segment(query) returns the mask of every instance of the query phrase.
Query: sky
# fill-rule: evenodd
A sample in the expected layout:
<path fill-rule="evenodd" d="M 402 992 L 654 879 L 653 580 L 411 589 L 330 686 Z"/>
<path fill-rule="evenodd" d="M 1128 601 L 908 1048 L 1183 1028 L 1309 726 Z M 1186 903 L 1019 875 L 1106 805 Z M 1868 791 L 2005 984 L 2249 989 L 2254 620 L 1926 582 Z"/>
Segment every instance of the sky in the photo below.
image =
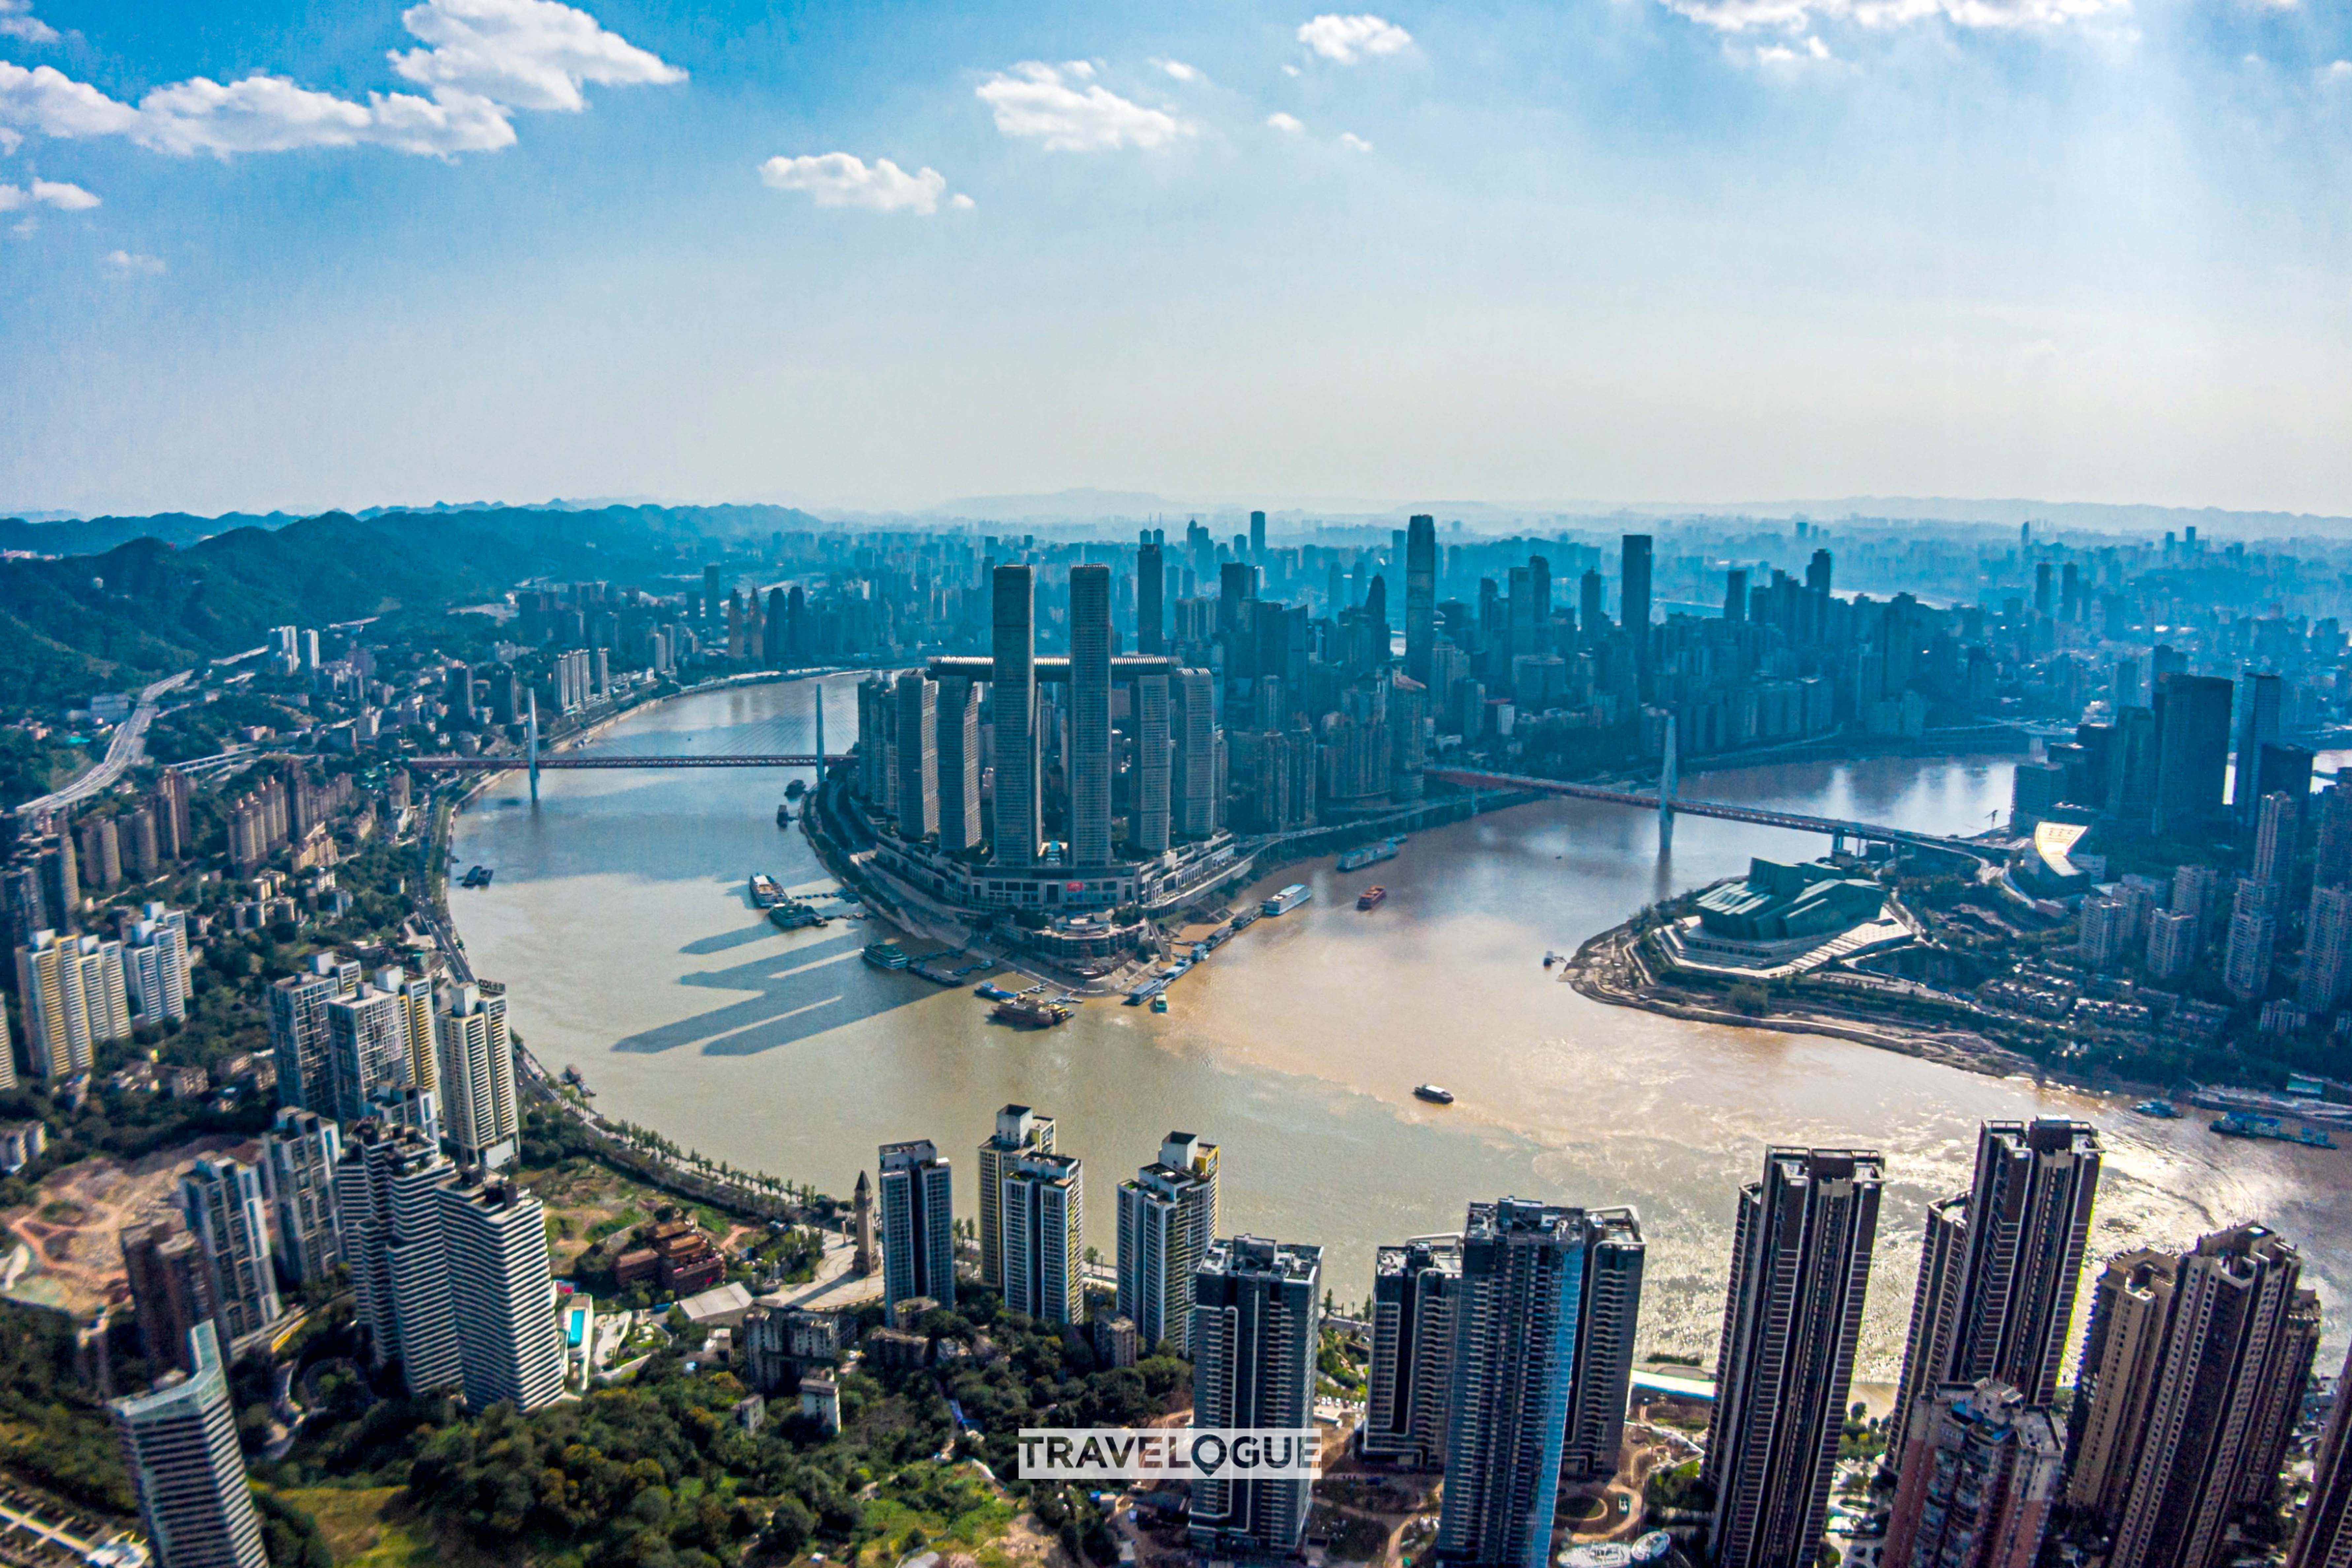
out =
<path fill-rule="evenodd" d="M 1477 499 L 1508 505 L 1899 493 L 2352 512 L 2352 17 L 2345 0 L 1463 0 L 1365 10 L 1230 4 L 466 0 L 0 0 L 0 510 L 294 510 L 565 496 L 891 508 L 1085 486 L 1183 497 Z"/>

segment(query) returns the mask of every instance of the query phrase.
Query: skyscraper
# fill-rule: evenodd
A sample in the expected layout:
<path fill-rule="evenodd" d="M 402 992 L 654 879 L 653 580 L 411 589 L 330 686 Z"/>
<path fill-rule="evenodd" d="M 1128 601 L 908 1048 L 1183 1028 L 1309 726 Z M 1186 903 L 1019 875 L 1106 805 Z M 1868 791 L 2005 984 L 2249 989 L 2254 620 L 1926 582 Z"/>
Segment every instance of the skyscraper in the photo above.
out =
<path fill-rule="evenodd" d="M 1989 1121 L 1981 1124 L 1972 1190 L 1930 1208 L 1889 1447 L 1898 1463 L 1910 1450 L 1911 1426 L 1943 1389 L 1992 1380 L 2019 1394 L 2030 1408 L 2045 1411 L 2053 1404 L 2087 1238 L 2102 1157 L 2097 1131 L 2086 1122 L 2041 1119 L 2032 1122 Z"/>
<path fill-rule="evenodd" d="M 2054 1507 L 2063 1497 L 2063 1427 L 2048 1410 L 2035 1407 L 2018 1391 L 1994 1379 L 1969 1385 L 1952 1384 L 1927 1393 L 1918 1402 L 1881 1560 L 1885 1568 L 2035 1568 Z"/>
<path fill-rule="evenodd" d="M 1130 837 L 1137 849 L 1147 856 L 1165 852 L 1171 843 L 1173 755 L 1170 678 L 1162 673 L 1139 676 L 1133 686 L 1135 704 L 1135 789 Z"/>
<path fill-rule="evenodd" d="M 1588 644 L 1596 640 L 1604 619 L 1605 581 L 1597 568 L 1589 568 L 1580 579 L 1579 624 L 1583 638 Z"/>
<path fill-rule="evenodd" d="M 279 1110 L 273 1131 L 265 1138 L 263 1173 L 266 1191 L 276 1215 L 280 1251 L 295 1279 L 305 1283 L 327 1279 L 342 1256 L 337 1223 L 333 1186 L 335 1169 L 341 1155 L 341 1132 L 334 1121 L 290 1106 Z"/>
<path fill-rule="evenodd" d="M 1032 1149 L 1014 1153 L 1005 1162 L 999 1192 L 1003 1301 L 1006 1308 L 1053 1323 L 1075 1326 L 1084 1321 L 1083 1174 L 1081 1162 L 1073 1156 Z"/>
<path fill-rule="evenodd" d="M 929 1298 L 948 1308 L 955 1303 L 955 1286 L 950 1163 L 940 1157 L 930 1141 L 919 1140 L 881 1145 L 879 1152 L 880 1187 L 886 1306 L 916 1297 Z"/>
<path fill-rule="evenodd" d="M 1186 668 L 1175 676 L 1171 684 L 1172 746 L 1171 808 L 1175 836 L 1191 840 L 1207 839 L 1216 832 L 1220 784 L 1216 751 L 1218 735 L 1213 712 L 1213 678 L 1209 671 Z"/>
<path fill-rule="evenodd" d="M 2254 879 L 2263 885 L 2274 910 L 2282 900 L 2294 868 L 2301 813 L 2294 799 L 2282 791 L 2264 795 L 2251 807 L 2257 826 L 2255 857 L 2252 870 Z"/>
<path fill-rule="evenodd" d="M 1421 514 L 1409 519 L 1406 551 L 1406 673 L 1413 679 L 1428 687 L 1432 679 L 1431 658 L 1435 639 L 1437 552 L 1433 516 Z"/>
<path fill-rule="evenodd" d="M 1007 1104 L 997 1112 L 993 1134 L 978 1148 L 975 1167 L 979 1212 L 978 1227 L 982 1284 L 992 1289 L 1003 1289 L 1002 1247 L 1002 1184 L 1013 1160 L 1028 1152 L 1050 1152 L 1054 1148 L 1055 1120 L 1024 1105 Z"/>
<path fill-rule="evenodd" d="M 1372 1354 L 1360 1444 L 1363 1454 L 1425 1469 L 1440 1468 L 1444 1463 L 1453 1391 L 1454 1316 L 1460 1293 L 1462 1265 L 1460 1237 L 1423 1237 L 1377 1251 L 1372 1317 Z"/>
<path fill-rule="evenodd" d="M 2347 1367 L 2336 1382 L 2336 1394 L 2315 1462 L 2312 1489 L 2285 1568 L 2352 1568 L 2352 1358 L 2347 1358 Z"/>
<path fill-rule="evenodd" d="M 1026 565 L 1001 565 L 994 570 L 992 584 L 992 661 L 990 699 L 993 742 L 992 854 L 996 863 L 1024 867 L 1036 860 L 1041 822 L 1039 761 L 1036 735 L 1033 571 Z"/>
<path fill-rule="evenodd" d="M 1160 656 L 1165 652 L 1165 597 L 1166 574 L 1163 546 L 1148 537 L 1139 547 L 1137 565 L 1138 651 L 1146 656 Z"/>
<path fill-rule="evenodd" d="M 142 1352 L 152 1370 L 159 1373 L 169 1366 L 192 1373 L 190 1331 L 211 1318 L 209 1277 L 197 1242 L 177 1220 L 127 1228 L 120 1235 L 126 1276 L 137 1318 Z"/>
<path fill-rule="evenodd" d="M 356 1301 L 356 1321 L 365 1335 L 372 1365 L 399 1364 L 404 1388 L 414 1395 L 460 1384 L 463 1373 L 437 1191 L 454 1179 L 455 1171 L 427 1137 L 370 1119 L 352 1126 L 336 1171 L 334 1196 Z"/>
<path fill-rule="evenodd" d="M 330 1087 L 326 1113 L 341 1121 L 357 1121 L 367 1114 L 368 1100 L 379 1090 L 406 1086 L 411 1075 L 410 1016 L 405 997 L 362 984 L 352 994 L 329 1001 L 325 1006 Z"/>
<path fill-rule="evenodd" d="M 1249 547 L 1253 562 L 1264 563 L 1266 555 L 1266 514 L 1262 510 L 1252 510 L 1249 515 Z"/>
<path fill-rule="evenodd" d="M 978 695 L 970 678 L 950 675 L 938 682 L 935 729 L 937 757 L 938 830 L 941 850 L 958 855 L 982 843 L 984 832 L 981 816 L 981 738 Z"/>
<path fill-rule="evenodd" d="M 1148 1352 L 1169 1337 L 1188 1332 L 1192 1278 L 1218 1228 L 1218 1146 L 1184 1132 L 1171 1131 L 1163 1141 L 1156 1162 L 1142 1167 L 1118 1189 L 1118 1312 L 1136 1325 L 1139 1344 Z"/>
<path fill-rule="evenodd" d="M 892 802 L 900 837 L 918 841 L 939 831 L 940 812 L 940 762 L 937 726 L 938 686 L 917 668 L 900 673 L 894 687 L 895 773 Z"/>
<path fill-rule="evenodd" d="M 1471 1204 L 1461 1245 L 1461 1275 L 1453 1290 L 1453 1384 L 1445 1447 L 1446 1489 L 1435 1544 L 1437 1561 L 1491 1568 L 1542 1568 L 1549 1552 L 1566 1436 L 1572 1427 L 1596 1226 L 1583 1211 L 1508 1197 L 1496 1204 Z M 1630 1351 L 1632 1323 L 1618 1324 Z"/>
<path fill-rule="evenodd" d="M 470 1168 L 457 1180 L 436 1187 L 467 1404 L 476 1414 L 505 1402 L 526 1413 L 553 1403 L 562 1391 L 563 1352 L 555 1318 L 544 1209 L 536 1197 L 505 1179 Z"/>
<path fill-rule="evenodd" d="M 168 1373 L 150 1393 L 115 1400 L 110 1406 L 158 1568 L 270 1568 L 244 1463 L 215 1325 L 205 1321 L 192 1329 L 186 1353 L 188 1370 Z"/>
<path fill-rule="evenodd" d="M 1583 1243 L 1585 1248 L 1582 1295 L 1579 1307 L 1573 1384 L 1562 1445 L 1561 1477 L 1570 1482 L 1588 1483 L 1612 1479 L 1621 1461 L 1645 1258 L 1645 1245 L 1635 1211 L 1627 1206 L 1584 1211 Z"/>
<path fill-rule="evenodd" d="M 2152 831 L 2161 837 L 2207 826 L 2221 815 L 2231 740 L 2230 722 L 2233 688 L 2227 679 L 2168 673 L 2158 678 L 2155 707 L 2157 763 Z"/>
<path fill-rule="evenodd" d="M 335 1115 L 328 1004 L 354 994 L 361 982 L 362 965 L 330 952 L 312 953 L 306 969 L 274 982 L 269 994 L 271 1037 L 280 1104 Z"/>
<path fill-rule="evenodd" d="M 2332 1010 L 2352 993 L 2352 889 L 2315 887 L 2310 903 L 2298 1004 L 2316 1018 Z"/>
<path fill-rule="evenodd" d="M 2274 952 L 2276 921 L 2266 888 L 2251 879 L 2240 879 L 2223 954 L 2223 982 L 2228 990 L 2242 1003 L 2253 1003 L 2267 994 Z"/>
<path fill-rule="evenodd" d="M 1320 1247 L 1245 1236 L 1212 1242 L 1194 1277 L 1192 1342 L 1194 1347 L 1193 1425 L 1215 1428 L 1311 1428 L 1321 1317 Z M 1304 1480 L 1211 1479 L 1193 1482 L 1189 1531 L 1195 1548 L 1214 1556 L 1287 1555 L 1299 1550 L 1307 1519 L 1310 1486 Z"/>
<path fill-rule="evenodd" d="M 223 1154 L 201 1154 L 178 1189 L 182 1213 L 204 1258 L 213 1319 L 232 1352 L 266 1332 L 281 1315 L 281 1305 L 270 1260 L 268 1216 L 261 1184 L 254 1169 Z"/>
<path fill-rule="evenodd" d="M 1621 626 L 1635 638 L 1637 657 L 1646 661 L 1647 634 L 1652 608 L 1653 539 L 1648 534 L 1625 534 L 1621 545 Z"/>
<path fill-rule="evenodd" d="M 502 992 L 475 984 L 450 987 L 435 1021 L 441 1105 L 448 1136 L 465 1162 L 496 1169 L 512 1163 L 519 1153 L 519 1121 L 512 1048 L 506 1026 L 506 999 Z"/>
<path fill-rule="evenodd" d="M 2077 1454 L 2074 1496 L 2093 1492 L 2098 1521 L 2112 1532 L 2111 1568 L 2210 1568 L 2220 1560 L 2227 1530 L 2251 1503 L 2267 1495 L 2280 1468 L 2315 1343 L 2316 1307 L 2299 1288 L 2300 1260 L 2294 1247 L 2262 1226 L 2244 1226 L 2207 1236 L 2185 1255 L 2103 1277 L 2075 1410 L 2086 1431 Z M 2119 1330 L 2137 1330 L 2134 1345 L 2116 1347 Z M 2169 1273 L 2169 1293 L 2152 1287 Z M 2117 1299 L 2110 1286 L 2134 1291 Z"/>
<path fill-rule="evenodd" d="M 1071 706 L 1069 751 L 1071 864 L 1081 868 L 1109 865 L 1112 847 L 1111 639 L 1110 569 L 1107 564 L 1084 563 L 1071 566 Z"/>
<path fill-rule="evenodd" d="M 2260 779 L 2261 749 L 2264 743 L 2276 741 L 2280 732 L 2283 689 L 2281 678 L 2246 669 L 2239 686 L 2231 805 L 2240 824 L 2252 826 L 2261 798 L 2277 787 Z"/>
<path fill-rule="evenodd" d="M 1883 1168 L 1876 1152 L 1775 1147 L 1767 1152 L 1763 1179 L 1740 1194 L 1717 1370 L 1717 1400 L 1703 1473 L 1716 1497 L 1711 1532 L 1717 1568 L 1805 1568 L 1814 1562 L 1823 1528 L 1874 1248 Z"/>

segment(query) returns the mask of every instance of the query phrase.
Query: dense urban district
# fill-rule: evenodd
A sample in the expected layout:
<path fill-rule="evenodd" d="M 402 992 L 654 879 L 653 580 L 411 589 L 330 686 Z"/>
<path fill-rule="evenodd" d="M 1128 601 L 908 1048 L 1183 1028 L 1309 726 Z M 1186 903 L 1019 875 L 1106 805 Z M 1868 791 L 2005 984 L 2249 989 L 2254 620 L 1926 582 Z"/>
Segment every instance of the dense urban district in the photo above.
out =
<path fill-rule="evenodd" d="M 0 1077 L 0 1560 L 25 1564 L 835 1564 L 942 1568 L 1287 1562 L 1583 1568 L 1622 1563 L 2345 1568 L 2352 1560 L 2352 1407 L 2316 1364 L 2325 1323 L 2294 1241 L 2249 1216 L 2182 1249 L 2087 1255 L 2105 1151 L 2088 1121 L 1986 1121 L 1970 1184 L 1915 1214 L 1882 1214 L 1883 1150 L 1773 1146 L 1741 1189 L 1712 1361 L 1637 1354 L 1645 1247 L 1634 1209 L 1465 1193 L 1462 1229 L 1381 1247 L 1370 1280 L 1328 1279 L 1314 1240 L 1231 1234 L 1219 1219 L 1220 1143 L 1174 1131 L 1116 1186 L 1116 1257 L 1084 1247 L 1085 1172 L 1039 1109 L 1006 1105 L 965 1168 L 914 1127 L 842 1196 L 700 1155 L 689 1129 L 628 1126 L 530 1053 L 447 920 L 450 819 L 498 774 L 615 758 L 591 741 L 628 709 L 714 684 L 856 669 L 855 729 L 721 762 L 792 773 L 799 826 L 861 912 L 940 949 L 938 973 L 1008 974 L 1004 1022 L 1045 1028 L 1107 991 L 1141 1004 L 1255 917 L 1244 887 L 1324 854 L 1374 866 L 1411 830 L 1557 793 L 1658 816 L 1719 815 L 1826 837 L 1829 849 L 1655 903 L 1566 961 L 1586 994 L 1623 1005 L 1853 1037 L 1979 1068 L 2137 1088 L 2148 1117 L 2208 1106 L 2221 1131 L 2327 1147 L 2352 1112 L 2352 795 L 2319 755 L 2352 715 L 2344 611 L 2352 546 L 1871 521 L 1549 519 L 1506 538 L 1431 516 L 1328 521 L 1288 516 L 1024 531 L 990 523 L 845 527 L 780 509 L 642 507 L 0 525 L 0 920 L 12 957 Z M 2011 757 L 2008 818 L 1939 833 L 1732 808 L 1706 798 L 1710 769 L 1886 753 Z M 1318 1478 L 1071 1480 L 1031 1462 L 1022 1431 L 1189 1426 L 1312 1433 Z M 1874 1409 L 1853 1378 L 1871 1258 L 1916 1222 L 1925 1237 L 1899 1388 Z M 827 917 L 778 895 L 778 926 Z"/>

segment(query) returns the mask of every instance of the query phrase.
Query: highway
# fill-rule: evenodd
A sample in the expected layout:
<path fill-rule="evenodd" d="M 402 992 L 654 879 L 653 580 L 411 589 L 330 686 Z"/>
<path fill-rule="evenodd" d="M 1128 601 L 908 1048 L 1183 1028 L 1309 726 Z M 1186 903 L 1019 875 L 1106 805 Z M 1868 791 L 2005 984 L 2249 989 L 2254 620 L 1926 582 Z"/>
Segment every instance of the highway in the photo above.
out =
<path fill-rule="evenodd" d="M 62 809 L 110 787 L 125 772 L 143 759 L 145 752 L 144 734 L 157 714 L 160 698 L 187 681 L 195 672 L 187 669 L 144 688 L 135 709 L 114 731 L 106 758 L 62 789 L 17 806 L 18 813 L 28 816 Z"/>

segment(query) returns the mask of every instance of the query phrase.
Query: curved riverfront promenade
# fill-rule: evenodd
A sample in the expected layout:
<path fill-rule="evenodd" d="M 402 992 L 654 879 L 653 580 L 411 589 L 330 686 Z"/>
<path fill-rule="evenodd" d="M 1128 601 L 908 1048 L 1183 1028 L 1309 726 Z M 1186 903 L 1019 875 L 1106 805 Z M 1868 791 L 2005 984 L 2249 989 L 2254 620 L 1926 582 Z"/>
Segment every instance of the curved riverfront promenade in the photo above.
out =
<path fill-rule="evenodd" d="M 1224 1227 L 1325 1244 L 1334 1294 L 1345 1304 L 1369 1294 L 1371 1247 L 1384 1240 L 1459 1227 L 1465 1201 L 1515 1193 L 1568 1203 L 1636 1205 L 1650 1242 L 1643 1332 L 1654 1348 L 1707 1353 L 1718 1327 L 1733 1197 L 1770 1142 L 1876 1145 L 1888 1152 L 1889 1191 L 1864 1343 L 1865 1375 L 1888 1376 L 1898 1355 L 1924 1204 L 1965 1185 L 1979 1118 L 2078 1113 L 2100 1122 L 2110 1148 L 2094 1249 L 2186 1241 L 2201 1230 L 2258 1217 L 2299 1241 L 2332 1310 L 2352 1283 L 2352 1220 L 2336 1203 L 2352 1154 L 2221 1140 L 2197 1122 L 2149 1123 L 2107 1099 L 1954 1068 L 1845 1040 L 1672 1018 L 1594 1002 L 1540 965 L 1664 897 L 1746 869 L 1748 858 L 1818 855 L 1822 841 L 1748 824 L 1685 820 L 1662 864 L 1651 820 L 1616 806 L 1549 800 L 1416 834 L 1399 858 L 1350 877 L 1318 860 L 1280 873 L 1315 890 L 1302 910 L 1255 924 L 1171 988 L 1168 1015 L 1095 1000 L 1065 1027 L 1030 1035 L 991 1025 L 977 997 L 857 962 L 866 942 L 896 933 L 858 921 L 783 936 L 748 906 L 745 879 L 766 869 L 790 889 L 834 885 L 801 833 L 775 827 L 776 783 L 753 771 L 550 774 L 535 814 L 513 774 L 489 788 L 458 822 L 459 861 L 495 867 L 492 888 L 448 895 L 476 969 L 508 984 L 513 1022 L 543 1062 L 579 1064 L 603 1113 L 651 1128 L 706 1155 L 845 1194 L 883 1141 L 929 1136 L 966 1170 L 999 1104 L 1029 1103 L 1057 1116 L 1059 1141 L 1089 1166 L 1088 1243 L 1113 1251 L 1113 1189 L 1177 1127 L 1221 1143 Z M 1708 773 L 1708 797 L 1822 816 L 1966 832 L 2008 796 L 2009 762 L 1884 760 Z M 618 751 L 807 747 L 814 682 L 790 682 L 689 697 L 625 716 L 599 742 Z M 826 681 L 828 750 L 855 738 L 855 677 Z M 1410 1090 L 1429 1080 L 1455 1091 L 1454 1107 L 1422 1105 Z M 1375 879 L 1390 890 L 1379 910 L 1359 913 L 1354 892 Z"/>

